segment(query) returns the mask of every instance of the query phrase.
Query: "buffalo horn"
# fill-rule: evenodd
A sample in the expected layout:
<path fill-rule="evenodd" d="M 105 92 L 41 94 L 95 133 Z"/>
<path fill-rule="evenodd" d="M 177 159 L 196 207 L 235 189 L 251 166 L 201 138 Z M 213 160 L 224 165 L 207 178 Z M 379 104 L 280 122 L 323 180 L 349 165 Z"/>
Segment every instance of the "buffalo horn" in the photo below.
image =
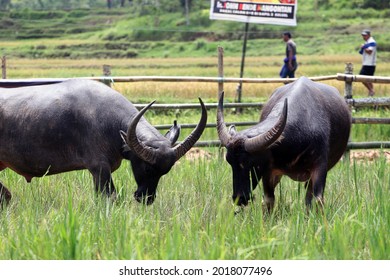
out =
<path fill-rule="evenodd" d="M 219 98 L 217 114 L 217 129 L 219 138 L 222 146 L 226 147 L 228 143 L 231 136 L 228 131 L 228 129 L 224 121 L 223 108 L 223 104 L 224 92 L 221 92 Z"/>
<path fill-rule="evenodd" d="M 142 109 L 135 117 L 132 121 L 128 129 L 127 134 L 127 143 L 130 148 L 138 157 L 147 162 L 153 165 L 156 161 L 157 153 L 157 151 L 152 148 L 147 146 L 138 140 L 138 138 L 136 134 L 136 128 L 139 121 L 143 115 L 152 105 L 155 101 L 152 101 L 152 102 Z"/>
<path fill-rule="evenodd" d="M 283 108 L 282 113 L 274 127 L 269 130 L 266 132 L 257 136 L 246 140 L 244 144 L 245 150 L 250 153 L 260 151 L 265 149 L 274 143 L 279 137 L 282 133 L 286 124 L 287 118 L 287 111 L 288 107 L 287 103 L 287 99 L 285 99 Z"/>
<path fill-rule="evenodd" d="M 200 97 L 199 100 L 202 109 L 202 113 L 201 118 L 198 124 L 188 137 L 187 136 L 183 142 L 173 148 L 175 152 L 176 156 L 176 161 L 180 158 L 188 151 L 189 151 L 196 142 L 199 139 L 203 132 L 206 126 L 207 122 L 207 111 L 205 106 Z"/>

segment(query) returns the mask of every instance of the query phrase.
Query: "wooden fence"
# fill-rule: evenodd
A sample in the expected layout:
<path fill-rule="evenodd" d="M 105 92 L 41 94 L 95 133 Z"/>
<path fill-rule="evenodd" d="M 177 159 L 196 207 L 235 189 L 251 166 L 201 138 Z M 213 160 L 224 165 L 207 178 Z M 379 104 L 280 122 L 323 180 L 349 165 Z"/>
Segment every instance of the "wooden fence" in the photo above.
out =
<path fill-rule="evenodd" d="M 219 77 L 169 76 L 128 76 L 112 77 L 108 76 L 75 78 L 78 79 L 90 79 L 100 81 L 108 85 L 112 83 L 154 82 L 211 82 L 218 83 L 219 93 L 223 90 L 223 83 L 267 83 L 282 84 L 296 80 L 296 78 L 280 79 L 282 78 L 231 78 L 223 76 L 223 52 L 219 51 L 218 64 Z M 314 81 L 337 80 L 345 83 L 344 96 L 347 103 L 352 107 L 383 106 L 390 106 L 390 98 L 367 98 L 353 99 L 352 83 L 357 82 L 366 82 L 390 84 L 390 77 L 353 75 L 351 64 L 346 64 L 346 73 L 340 73 L 333 75 L 308 78 Z M 0 87 L 7 88 L 58 83 L 69 79 L 67 78 L 42 78 L 38 79 L 4 79 L 0 80 Z M 371 149 L 390 148 L 390 142 L 351 142 L 347 145 L 349 149 Z M 193 109 L 200 109 L 200 104 L 155 104 L 150 108 L 154 110 Z M 353 118 L 353 124 L 390 124 L 390 118 Z M 260 110 L 265 103 L 225 103 L 224 108 L 246 108 L 255 107 Z M 203 147 L 220 146 L 219 140 L 209 140 L 207 141 L 198 141 L 195 146 Z M 228 123 L 226 125 L 245 126 L 255 125 L 257 121 L 242 122 Z M 208 109 L 217 109 L 217 103 L 209 103 L 205 104 Z M 156 125 L 156 128 L 162 130 L 169 129 L 171 125 Z M 197 124 L 182 124 L 181 128 L 194 128 Z M 209 123 L 206 128 L 216 128 L 216 123 Z M 134 104 L 139 109 L 143 108 L 147 104 Z M 107 65 L 104 65 L 104 74 L 111 73 L 107 69 Z M 5 70 L 5 66 L 3 67 L 3 78 Z M 5 57 L 2 62 L 5 63 Z"/>

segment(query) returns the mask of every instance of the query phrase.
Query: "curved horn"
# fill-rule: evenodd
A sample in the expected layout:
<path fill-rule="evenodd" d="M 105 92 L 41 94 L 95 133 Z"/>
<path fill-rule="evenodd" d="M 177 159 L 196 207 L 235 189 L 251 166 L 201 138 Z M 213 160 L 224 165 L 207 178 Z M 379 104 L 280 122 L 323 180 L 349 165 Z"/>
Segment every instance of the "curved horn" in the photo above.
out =
<path fill-rule="evenodd" d="M 288 108 L 287 97 L 284 102 L 282 113 L 274 127 L 272 128 L 268 131 L 267 132 L 257 136 L 246 140 L 244 144 L 245 150 L 250 153 L 255 152 L 266 149 L 268 147 L 276 141 L 282 133 L 285 127 L 287 119 L 287 110 Z"/>
<path fill-rule="evenodd" d="M 205 106 L 201 98 L 199 98 L 199 101 L 202 109 L 202 113 L 201 118 L 197 126 L 196 127 L 186 139 L 181 143 L 173 148 L 175 152 L 176 156 L 176 161 L 183 156 L 186 152 L 192 148 L 192 147 L 200 137 L 202 134 L 206 126 L 207 120 L 207 111 Z"/>
<path fill-rule="evenodd" d="M 228 143 L 231 136 L 228 131 L 228 129 L 224 121 L 223 108 L 223 104 L 224 92 L 221 92 L 219 98 L 217 114 L 217 129 L 219 138 L 221 142 L 221 145 L 226 147 L 226 146 Z"/>
<path fill-rule="evenodd" d="M 135 117 L 132 121 L 128 129 L 127 134 L 127 143 L 130 148 L 138 157 L 147 162 L 151 164 L 154 164 L 156 160 L 157 152 L 153 149 L 138 141 L 138 138 L 136 134 L 136 128 L 139 121 L 143 115 L 152 105 L 155 101 L 152 101 L 152 102 L 142 109 Z"/>

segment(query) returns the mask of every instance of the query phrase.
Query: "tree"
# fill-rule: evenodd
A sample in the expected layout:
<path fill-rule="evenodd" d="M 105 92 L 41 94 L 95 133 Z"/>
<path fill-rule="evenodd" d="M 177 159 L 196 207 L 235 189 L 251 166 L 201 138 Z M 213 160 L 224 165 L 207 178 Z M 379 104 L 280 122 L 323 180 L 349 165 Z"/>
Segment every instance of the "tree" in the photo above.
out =
<path fill-rule="evenodd" d="M 386 0 L 364 0 L 363 7 L 366 8 L 381 9 L 385 9 L 390 8 L 390 1 Z"/>
<path fill-rule="evenodd" d="M 370 8 L 377 9 L 377 10 L 390 8 L 390 1 L 386 0 L 316 0 L 319 6 L 326 8 L 333 7 L 333 8 L 342 9 L 346 8 L 349 9 L 353 9 Z"/>
<path fill-rule="evenodd" d="M 120 0 L 120 6 L 123 7 L 124 7 L 126 0 Z M 133 1 L 132 0 L 128 0 L 129 4 L 132 5 L 133 3 L 132 4 Z"/>
<path fill-rule="evenodd" d="M 184 9 L 187 5 L 189 10 L 190 9 L 192 2 L 192 0 L 180 0 L 181 5 Z"/>

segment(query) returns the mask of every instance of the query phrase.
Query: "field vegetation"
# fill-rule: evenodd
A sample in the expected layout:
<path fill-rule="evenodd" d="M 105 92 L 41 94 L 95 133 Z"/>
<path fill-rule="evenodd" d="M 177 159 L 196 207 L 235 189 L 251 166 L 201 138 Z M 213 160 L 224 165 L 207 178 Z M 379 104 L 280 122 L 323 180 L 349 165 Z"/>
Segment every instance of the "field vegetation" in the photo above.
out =
<path fill-rule="evenodd" d="M 230 56 L 240 56 L 242 48 L 242 39 L 244 35 L 244 24 L 239 22 L 209 20 L 209 0 L 192 1 L 190 12 L 186 15 L 181 1 L 174 2 L 167 0 L 152 1 L 136 0 L 132 1 L 133 5 L 127 3 L 123 8 L 116 5 L 111 9 L 103 8 L 100 1 L 23 1 L 13 0 L 6 10 L 0 12 L 2 31 L 0 35 L 0 51 L 7 56 L 33 58 L 58 58 L 79 59 L 153 57 L 202 57 L 213 56 L 217 45 L 223 45 Z M 390 25 L 387 19 L 390 13 L 388 6 L 375 9 L 374 1 L 328 1 L 308 0 L 299 2 L 298 13 L 298 26 L 290 28 L 297 43 L 300 55 L 319 55 L 350 54 L 356 52 L 362 41 L 360 33 L 363 28 L 371 28 L 380 48 L 380 58 L 389 61 L 390 39 L 388 32 Z M 247 56 L 279 56 L 283 54 L 284 48 L 281 38 L 281 33 L 286 30 L 285 26 L 250 24 Z M 47 4 L 39 8 L 38 2 Z"/>
<path fill-rule="evenodd" d="M 182 158 L 160 182 L 155 203 L 150 206 L 140 205 L 132 197 L 136 185 L 129 163 L 124 161 L 114 175 L 114 182 L 119 193 L 118 201 L 112 202 L 95 195 L 91 176 L 86 170 L 33 179 L 28 185 L 24 178 L 9 170 L 0 172 L 0 180 L 14 194 L 11 203 L 0 211 L 0 259 L 263 259 L 377 259 L 389 259 L 390 185 L 389 151 L 384 149 L 376 152 L 374 157 L 355 157 L 347 154 L 328 174 L 325 196 L 325 211 L 323 215 L 313 211 L 306 215 L 304 203 L 305 190 L 303 185 L 284 177 L 277 189 L 275 211 L 270 215 L 264 214 L 261 204 L 262 184 L 254 191 L 256 198 L 247 208 L 237 211 L 231 200 L 232 186 L 231 170 L 224 158 L 224 150 L 217 148 L 198 148 L 190 151 L 188 156 Z M 190 13 L 191 26 L 186 27 L 181 10 L 170 14 L 148 14 L 147 10 L 133 12 L 134 7 L 69 10 L 46 10 L 22 9 L 19 5 L 1 13 L 1 22 L 7 22 L 1 35 L 0 51 L 7 56 L 7 78 L 59 78 L 101 76 L 103 64 L 111 65 L 113 76 L 161 75 L 166 76 L 217 76 L 217 46 L 223 46 L 225 51 L 225 77 L 238 77 L 240 69 L 243 25 L 239 23 L 207 20 L 208 14 L 207 5 L 202 4 Z M 300 50 L 297 76 L 318 76 L 342 73 L 346 62 L 353 62 L 357 74 L 361 59 L 356 50 L 361 43 L 360 31 L 369 23 L 380 46 L 377 75 L 390 76 L 390 55 L 388 27 L 388 9 L 377 10 L 369 9 L 357 12 L 338 6 L 338 11 L 331 8 L 334 3 L 343 3 L 347 1 L 318 1 L 322 6 L 314 7 L 315 1 L 301 1 L 298 26 L 293 29 Z M 196 103 L 199 96 L 207 103 L 216 103 L 217 87 L 216 83 L 115 83 L 111 85 L 134 103 L 147 103 L 156 98 L 158 103 Z M 284 49 L 280 34 L 284 27 L 252 25 L 244 76 L 256 78 L 278 77 Z M 196 123 L 201 115 L 198 110 L 151 111 L 144 116 L 153 124 L 171 124 L 175 118 L 180 123 Z M 389 141 L 390 129 L 389 125 L 353 125 L 351 141 Z M 278 84 L 243 84 L 243 102 L 265 102 Z M 227 109 L 226 122 L 258 120 L 259 109 L 248 109 L 239 114 Z M 357 109 L 352 112 L 355 117 L 390 117 L 389 109 L 385 107 L 374 109 Z M 237 84 L 225 84 L 226 102 L 234 102 Z M 361 84 L 353 83 L 354 98 L 367 97 L 367 91 Z M 377 97 L 390 97 L 389 85 L 377 84 L 376 89 Z M 216 129 L 208 128 L 200 140 L 217 139 Z M 337 81 L 328 81 L 324 83 L 336 86 L 343 95 L 344 83 Z M 215 123 L 215 111 L 209 109 L 208 123 Z M 164 39 L 152 40 L 153 36 L 164 33 Z M 183 129 L 180 140 L 190 133 L 188 129 Z M 159 18 L 159 26 L 150 26 L 156 23 Z"/>
<path fill-rule="evenodd" d="M 131 197 L 136 185 L 127 162 L 113 175 L 119 194 L 119 199 L 114 203 L 94 195 L 92 183 L 89 173 L 82 171 L 35 179 L 28 185 L 23 178 L 10 171 L 2 171 L 0 180 L 13 191 L 13 202 L 0 213 L 0 259 L 389 259 L 389 190 L 390 174 L 389 165 L 383 155 L 372 162 L 366 160 L 359 162 L 343 160 L 329 173 L 325 195 L 326 201 L 325 214 L 321 215 L 313 211 L 309 215 L 305 214 L 303 185 L 285 178 L 278 187 L 276 208 L 272 215 L 266 215 L 261 208 L 261 189 L 255 190 L 256 200 L 236 215 L 231 200 L 231 176 L 229 167 L 217 149 L 206 150 L 206 155 L 193 160 L 183 158 L 160 182 L 157 199 L 151 207 L 139 204 Z"/>

